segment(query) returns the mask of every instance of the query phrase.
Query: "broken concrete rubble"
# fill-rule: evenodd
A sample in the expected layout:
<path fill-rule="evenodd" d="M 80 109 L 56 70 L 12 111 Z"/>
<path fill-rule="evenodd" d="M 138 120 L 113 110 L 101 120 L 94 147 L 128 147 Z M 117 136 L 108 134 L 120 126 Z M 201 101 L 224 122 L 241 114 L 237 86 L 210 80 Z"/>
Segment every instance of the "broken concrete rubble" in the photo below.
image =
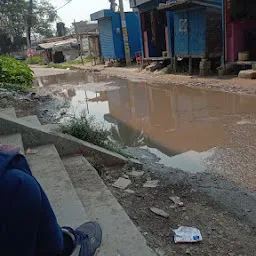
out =
<path fill-rule="evenodd" d="M 174 203 L 176 206 L 183 207 L 184 205 L 185 204 L 181 201 L 180 197 L 176 196 L 171 196 L 173 197 L 169 197 Z"/>
<path fill-rule="evenodd" d="M 157 215 L 161 216 L 165 218 L 169 218 L 169 214 L 162 210 L 158 208 L 154 207 L 150 207 L 150 210 Z"/>
<path fill-rule="evenodd" d="M 114 184 L 113 182 L 113 186 L 120 189 L 124 189 L 130 185 L 131 184 L 131 180 L 121 177 L 119 177 L 115 182 Z"/>
<path fill-rule="evenodd" d="M 250 69 L 252 70 L 242 70 L 240 71 L 238 76 L 239 78 L 250 79 L 256 79 L 256 70 Z"/>
<path fill-rule="evenodd" d="M 144 171 L 138 171 L 132 170 L 133 171 L 126 173 L 130 176 L 137 177 L 140 177 L 144 175 Z"/>
<path fill-rule="evenodd" d="M 145 182 L 143 186 L 145 188 L 154 188 L 158 186 L 159 180 L 149 180 Z"/>

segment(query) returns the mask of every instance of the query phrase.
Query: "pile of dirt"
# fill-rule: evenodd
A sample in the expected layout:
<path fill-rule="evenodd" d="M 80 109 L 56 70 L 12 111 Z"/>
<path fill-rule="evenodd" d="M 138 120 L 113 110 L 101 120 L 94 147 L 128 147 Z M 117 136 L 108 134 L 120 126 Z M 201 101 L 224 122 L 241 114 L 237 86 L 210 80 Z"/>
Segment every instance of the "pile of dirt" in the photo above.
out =
<path fill-rule="evenodd" d="M 122 169 L 105 169 L 102 178 L 138 228 L 145 237 L 150 247 L 154 249 L 158 255 L 196 255 L 228 256 L 241 255 L 251 256 L 255 255 L 256 241 L 255 231 L 244 222 L 238 219 L 231 214 L 212 202 L 211 200 L 189 186 L 182 184 L 177 184 L 173 185 L 170 181 L 165 180 L 147 171 L 142 175 L 137 177 L 131 176 L 129 167 L 126 166 Z M 173 234 L 172 230 L 180 226 L 185 226 L 196 227 L 201 231 L 203 238 L 203 242 L 192 244 L 175 244 L 173 240 Z M 116 188 L 112 185 L 120 176 L 130 180 L 131 184 L 125 189 Z M 169 215 L 168 219 L 151 212 L 150 207 L 155 207 L 162 210 Z M 159 180 L 157 187 L 143 187 L 146 181 Z M 174 204 L 170 197 L 178 196 L 182 202 L 181 206 Z"/>

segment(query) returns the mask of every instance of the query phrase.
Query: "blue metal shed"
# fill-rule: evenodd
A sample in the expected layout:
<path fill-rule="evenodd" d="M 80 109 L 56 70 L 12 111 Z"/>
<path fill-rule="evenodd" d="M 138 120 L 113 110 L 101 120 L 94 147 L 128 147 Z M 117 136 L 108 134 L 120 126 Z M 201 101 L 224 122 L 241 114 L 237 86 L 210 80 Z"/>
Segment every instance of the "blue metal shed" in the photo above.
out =
<path fill-rule="evenodd" d="M 204 7 L 199 9 L 191 10 L 186 10 L 174 13 L 174 21 L 175 41 L 174 50 L 176 55 L 202 55 L 205 53 L 206 45 L 206 15 Z"/>
<path fill-rule="evenodd" d="M 98 21 L 99 34 L 102 56 L 105 58 L 121 59 L 126 57 L 125 56 L 123 37 L 120 14 L 119 12 L 114 12 L 111 10 L 101 10 L 101 11 L 91 14 L 91 21 Z M 135 52 L 141 51 L 141 43 L 140 41 L 141 33 L 139 29 L 140 25 L 139 17 L 137 13 L 133 12 L 126 12 L 125 14 L 127 30 L 128 34 L 128 39 L 130 50 L 130 56 L 133 57 L 135 56 Z"/>
<path fill-rule="evenodd" d="M 221 0 L 178 0 L 167 2 L 162 8 L 173 11 L 174 23 L 174 53 L 176 56 L 185 57 L 206 58 L 220 57 L 222 54 L 222 23 Z"/>

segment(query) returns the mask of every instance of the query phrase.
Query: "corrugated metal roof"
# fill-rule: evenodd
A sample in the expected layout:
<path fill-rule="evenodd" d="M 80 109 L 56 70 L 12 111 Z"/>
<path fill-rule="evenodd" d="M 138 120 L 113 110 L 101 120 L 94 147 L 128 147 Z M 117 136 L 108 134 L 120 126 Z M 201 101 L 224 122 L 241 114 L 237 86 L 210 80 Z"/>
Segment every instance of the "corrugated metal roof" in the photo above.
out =
<path fill-rule="evenodd" d="M 40 47 L 44 49 L 50 49 L 54 47 L 62 46 L 68 44 L 77 44 L 77 39 L 73 38 L 69 38 L 71 39 L 68 39 L 60 41 L 53 42 L 47 43 L 39 44 Z"/>
<path fill-rule="evenodd" d="M 159 4 L 159 8 L 157 9 L 165 9 L 169 8 L 170 9 L 178 7 L 187 5 L 192 3 L 192 1 L 190 0 L 175 0 L 171 2 L 166 2 L 165 4 L 163 3 Z"/>
<path fill-rule="evenodd" d="M 169 2 L 167 2 L 164 4 L 159 4 L 158 10 L 164 9 L 167 9 L 174 10 L 192 7 L 196 5 L 210 7 L 217 8 L 221 8 L 221 2 L 218 0 L 173 0 Z"/>

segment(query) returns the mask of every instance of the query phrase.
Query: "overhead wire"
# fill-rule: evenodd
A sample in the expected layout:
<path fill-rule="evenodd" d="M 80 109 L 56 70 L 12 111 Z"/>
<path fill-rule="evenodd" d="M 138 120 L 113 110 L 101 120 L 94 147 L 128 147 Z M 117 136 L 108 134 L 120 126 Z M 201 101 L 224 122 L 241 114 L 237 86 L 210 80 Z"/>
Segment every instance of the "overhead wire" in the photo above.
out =
<path fill-rule="evenodd" d="M 57 11 L 61 9 L 71 2 L 73 0 L 68 0 L 65 4 L 55 9 Z"/>

